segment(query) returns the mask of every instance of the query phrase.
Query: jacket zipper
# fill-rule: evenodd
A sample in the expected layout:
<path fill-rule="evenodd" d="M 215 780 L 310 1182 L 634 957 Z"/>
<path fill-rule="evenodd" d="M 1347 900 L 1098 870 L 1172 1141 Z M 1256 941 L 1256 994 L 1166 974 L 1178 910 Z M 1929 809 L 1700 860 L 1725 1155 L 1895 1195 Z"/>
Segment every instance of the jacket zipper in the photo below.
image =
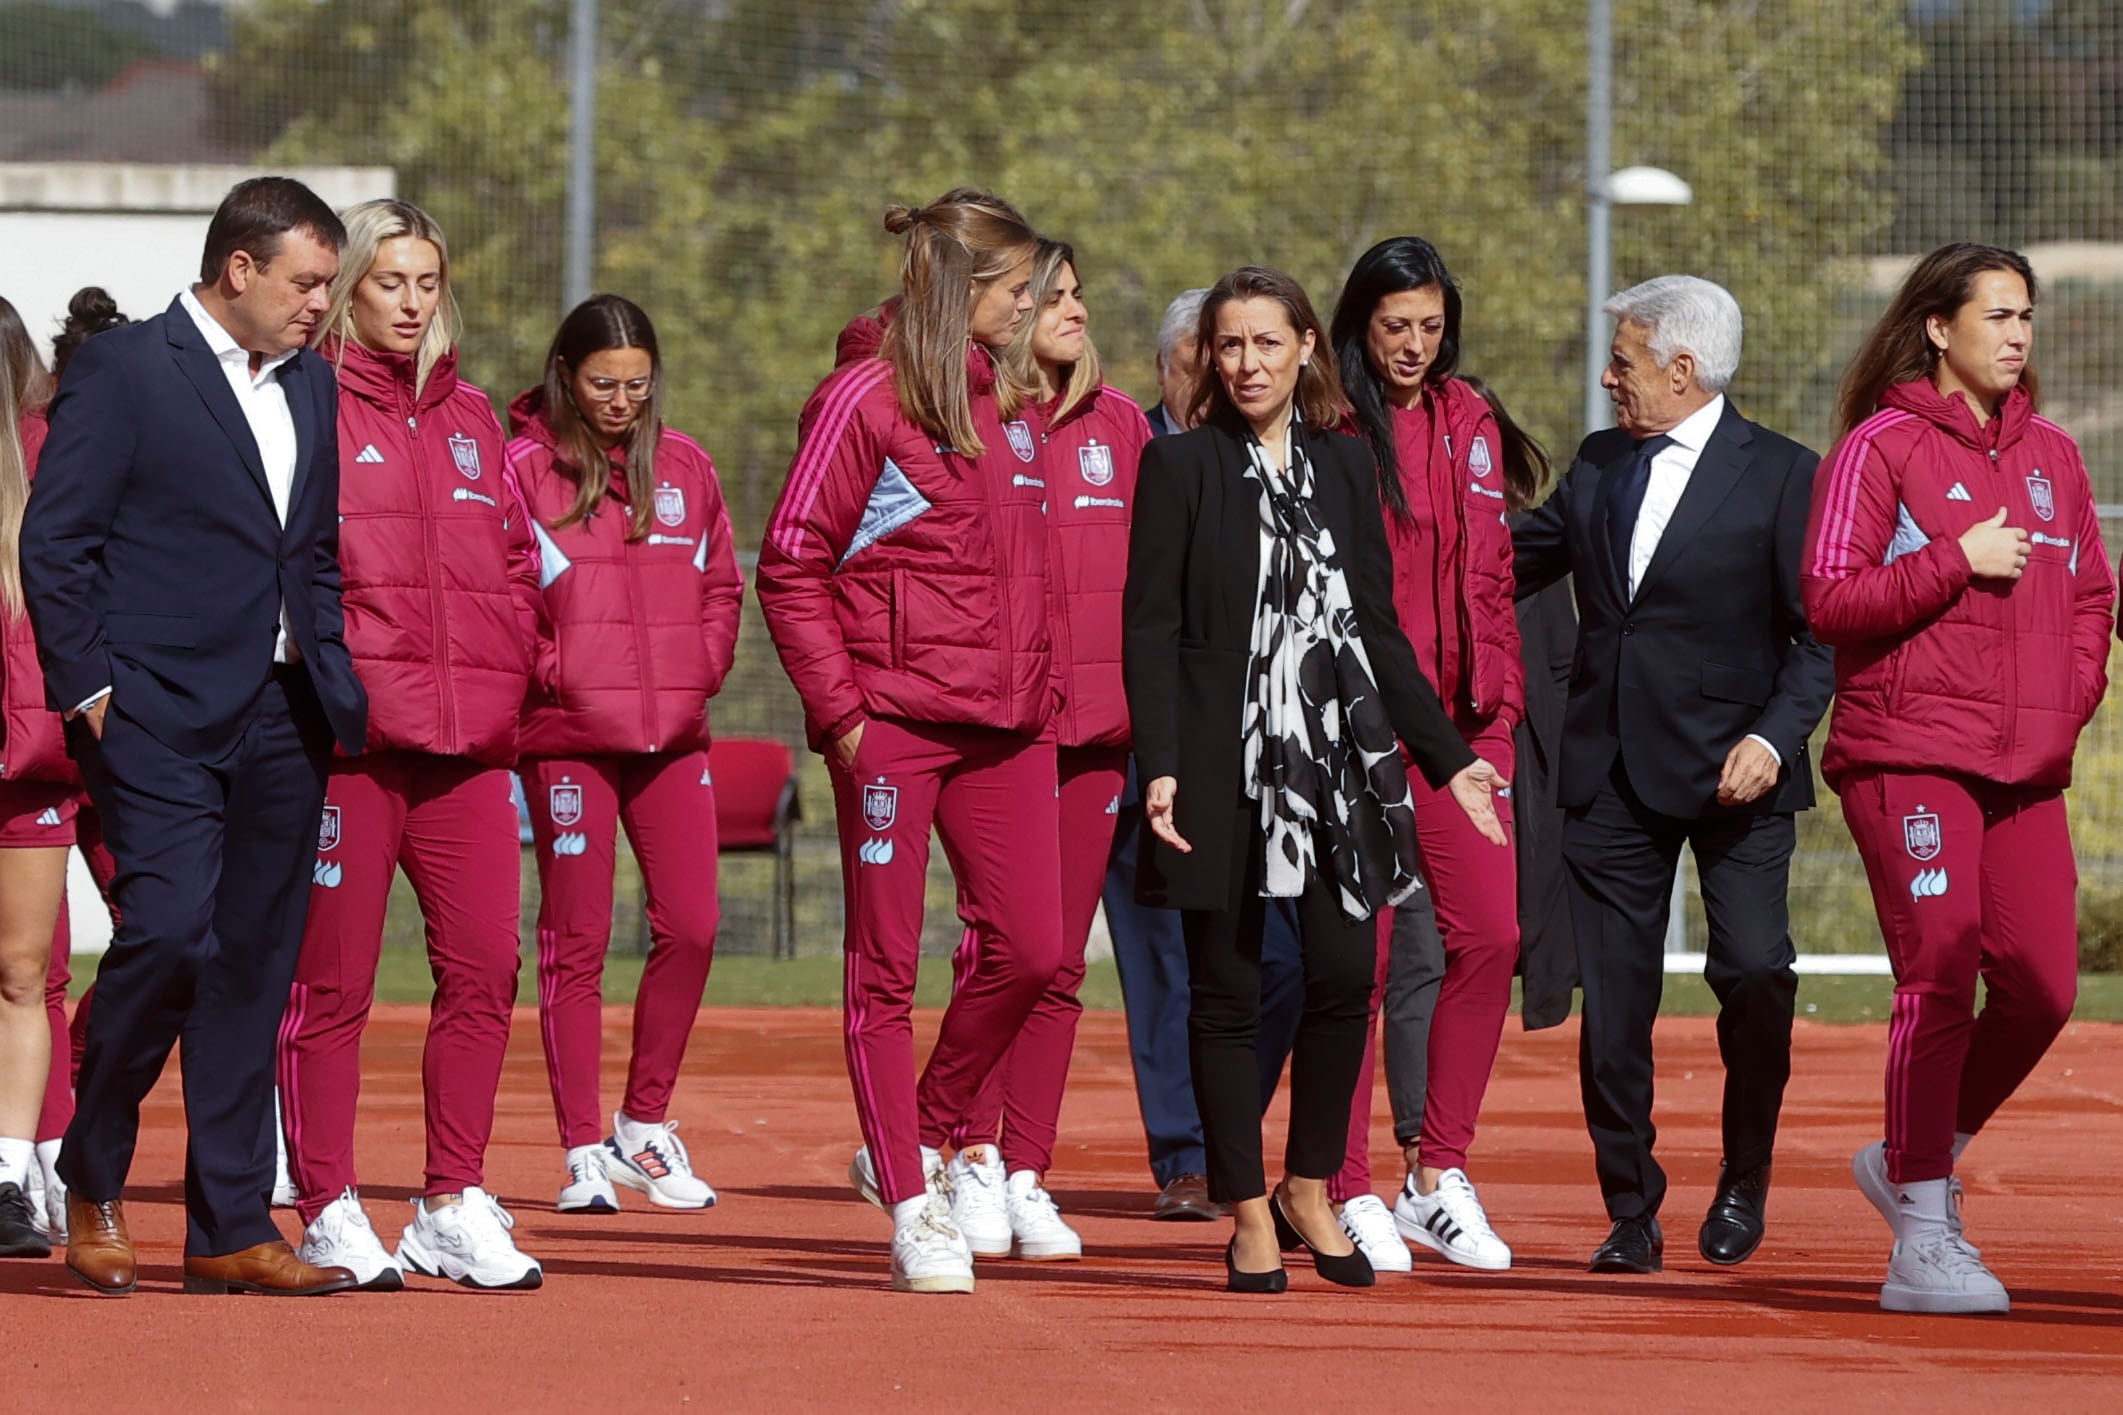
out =
<path fill-rule="evenodd" d="M 626 539 L 631 522 L 631 506 L 626 511 L 627 523 L 619 528 L 620 552 L 625 568 L 630 600 L 629 617 L 634 633 L 642 683 L 642 705 L 645 751 L 651 753 L 658 751 L 655 708 L 656 696 L 648 633 L 641 611 L 645 598 L 640 578 L 636 543 Z"/>
<path fill-rule="evenodd" d="M 2012 759 L 2016 750 L 2017 695 L 2019 688 L 2017 657 L 2016 608 L 2008 588 L 2003 600 L 2004 633 L 2007 665 L 2006 681 L 2007 689 L 2004 695 L 2005 727 L 2002 745 L 2007 759 L 2008 778 L 2018 770 Z M 1994 445 L 1987 452 L 1993 472 L 2001 472 L 1999 452 L 1995 443 L 1999 429 L 1992 428 Z"/>
<path fill-rule="evenodd" d="M 1049 589 L 1051 678 L 1061 675 L 1066 664 L 1073 663 L 1073 656 L 1063 655 L 1062 640 L 1069 635 L 1069 618 L 1067 608 L 1065 562 L 1062 552 L 1059 514 L 1051 511 L 1045 523 L 1047 555 L 1052 559 L 1047 568 L 1049 586 L 1063 586 L 1059 593 Z M 1074 730 L 1075 696 L 1065 692 L 1061 717 L 1069 720 L 1068 729 Z M 1041 440 L 1043 450 L 1051 444 L 1051 435 L 1043 430 Z M 1049 472 L 1042 457 L 1042 479 L 1048 479 Z M 1049 500 L 1050 509 L 1059 504 Z M 1069 730 L 1063 730 L 1060 735 L 1069 736 Z"/>
<path fill-rule="evenodd" d="M 1004 532 L 1004 515 L 1008 507 L 1000 493 L 1000 474 L 986 464 L 988 460 L 985 456 L 980 460 L 990 505 L 991 559 L 997 573 L 1001 612 L 999 622 L 1002 677 L 1001 685 L 1007 710 L 1013 720 L 1018 706 L 1015 688 L 1012 644 L 1014 628 L 1010 575 L 1003 548 Z M 997 432 L 1007 439 L 1007 433 L 998 420 Z M 1043 458 L 1037 463 L 1045 480 L 1045 467 Z"/>
<path fill-rule="evenodd" d="M 1456 515 L 1458 542 L 1452 550 L 1461 557 L 1459 572 L 1454 578 L 1456 617 L 1460 635 L 1459 648 L 1459 669 L 1464 678 L 1468 703 L 1472 712 L 1479 718 L 1481 709 L 1467 566 L 1470 560 L 1465 497 L 1466 491 L 1461 482 L 1463 475 L 1458 466 L 1450 431 L 1443 436 L 1448 468 L 1453 479 L 1452 500 Z M 1442 420 L 1444 410 L 1440 406 L 1439 415 Z"/>
<path fill-rule="evenodd" d="M 442 584 L 443 565 L 431 493 L 429 468 L 422 452 L 416 411 L 408 405 L 406 424 L 411 433 L 412 457 L 417 491 L 422 507 L 422 524 L 427 547 L 432 630 L 435 636 L 437 661 L 438 722 L 441 729 L 438 746 L 444 754 L 456 754 L 461 748 L 456 735 L 451 688 L 453 680 L 449 655 L 449 638 Z M 403 400 L 404 389 L 401 384 L 399 391 Z"/>

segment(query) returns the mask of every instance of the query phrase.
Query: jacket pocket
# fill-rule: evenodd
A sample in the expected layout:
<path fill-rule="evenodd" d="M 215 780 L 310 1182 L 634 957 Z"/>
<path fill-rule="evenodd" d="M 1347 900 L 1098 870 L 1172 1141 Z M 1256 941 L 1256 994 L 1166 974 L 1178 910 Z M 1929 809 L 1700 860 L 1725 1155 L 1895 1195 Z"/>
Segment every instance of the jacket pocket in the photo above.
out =
<path fill-rule="evenodd" d="M 198 616 L 148 613 L 108 613 L 105 617 L 105 636 L 108 642 L 151 645 L 179 648 L 195 648 L 198 643 Z"/>
<path fill-rule="evenodd" d="M 1701 694 L 1706 697 L 1760 708 L 1766 703 L 1773 685 L 1773 675 L 1765 671 L 1703 661 L 1701 665 Z"/>
<path fill-rule="evenodd" d="M 890 581 L 890 667 L 897 672 L 906 668 L 906 631 L 907 599 L 904 569 L 893 569 Z"/>

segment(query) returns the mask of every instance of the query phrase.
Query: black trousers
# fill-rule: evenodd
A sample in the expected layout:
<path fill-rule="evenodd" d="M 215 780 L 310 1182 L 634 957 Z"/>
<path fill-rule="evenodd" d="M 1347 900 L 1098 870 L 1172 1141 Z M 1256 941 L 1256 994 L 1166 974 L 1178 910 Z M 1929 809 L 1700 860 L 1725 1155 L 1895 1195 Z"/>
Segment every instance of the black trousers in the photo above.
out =
<path fill-rule="evenodd" d="M 61 1177 L 86 1200 L 121 1198 L 137 1142 L 140 1106 L 180 1042 L 188 1139 L 185 1178 L 188 1255 L 220 1256 L 282 1237 L 268 1210 L 273 1179 L 272 1104 L 276 1039 L 301 945 L 330 749 L 330 731 L 304 670 L 278 669 L 261 693 L 257 712 L 227 760 L 209 765 L 178 754 L 125 715 L 122 697 L 113 697 L 99 742 L 77 721 L 68 733 L 117 867 L 112 891 L 123 920 L 100 967 L 77 1086 L 77 1110 L 62 1147 Z"/>
<path fill-rule="evenodd" d="M 1267 1194 L 1262 1152 L 1262 1095 L 1257 1043 L 1261 1012 L 1263 934 L 1270 901 L 1258 895 L 1265 842 L 1253 803 L 1245 802 L 1234 836 L 1232 868 L 1242 884 L 1235 910 L 1184 911 L 1182 920 L 1188 955 L 1190 992 L 1189 1051 L 1212 1199 L 1229 1204 Z M 1344 1160 L 1350 1106 L 1361 1065 L 1376 954 L 1375 922 L 1347 918 L 1335 888 L 1314 879 L 1297 902 L 1304 998 L 1290 1065 L 1290 1119 L 1285 1156 L 1287 1174 L 1323 1180 L 1338 1172 Z"/>
<path fill-rule="evenodd" d="M 1619 760 L 1608 783 L 1586 807 L 1569 812 L 1562 839 L 1584 999 L 1580 1054 L 1581 1092 L 1602 1192 L 1610 1219 L 1656 1215 L 1666 1191 L 1666 1176 L 1653 1157 L 1653 1027 L 1662 993 L 1664 944 L 1672 886 L 1684 842 L 1696 857 L 1709 934 L 1706 977 L 1720 1003 L 1717 1031 L 1725 1073 L 1722 1126 L 1723 1162 L 1738 1171 L 1769 1162 L 1789 1068 L 1796 981 L 1788 911 L 1789 866 L 1795 843 L 1795 819 L 1789 813 L 1681 819 L 1654 811 L 1635 796 Z"/>

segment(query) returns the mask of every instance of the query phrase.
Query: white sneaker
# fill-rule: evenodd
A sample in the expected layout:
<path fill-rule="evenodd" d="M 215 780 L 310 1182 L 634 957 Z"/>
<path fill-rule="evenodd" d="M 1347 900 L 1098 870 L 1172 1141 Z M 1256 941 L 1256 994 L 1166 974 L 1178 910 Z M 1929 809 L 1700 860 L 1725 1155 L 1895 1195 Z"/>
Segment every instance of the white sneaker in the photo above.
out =
<path fill-rule="evenodd" d="M 1855 1153 L 1852 1162 L 1853 1177 L 1861 1192 L 1881 1215 L 1898 1239 L 1900 1235 L 1900 1218 L 1893 1185 L 1887 1174 L 1883 1142 L 1875 1142 Z M 1962 1215 L 1963 1185 L 1957 1174 L 1947 1179 L 1947 1218 L 1949 1230 L 1966 1244 Z M 1967 1243 L 1970 1252 L 1980 1255 L 1980 1249 Z"/>
<path fill-rule="evenodd" d="M 1965 1241 L 1945 1226 L 1928 1226 L 1910 1238 L 1894 1244 L 1887 1276 L 1881 1290 L 1880 1305 L 1886 1311 L 1944 1314 L 2009 1312 L 2009 1293 Z"/>
<path fill-rule="evenodd" d="M 893 1206 L 884 1203 L 867 1146 L 858 1147 L 850 1162 L 848 1176 L 851 1185 L 863 1199 L 882 1210 L 890 1212 Z M 943 1158 L 939 1150 L 924 1146 L 920 1150 L 928 1192 L 948 1199 L 950 1191 Z"/>
<path fill-rule="evenodd" d="M 1365 1193 L 1345 1201 L 1340 1214 L 1341 1226 L 1352 1241 L 1365 1255 L 1376 1272 L 1408 1272 L 1412 1270 L 1412 1256 L 1406 1242 L 1401 1237 L 1391 1212 L 1376 1195 Z"/>
<path fill-rule="evenodd" d="M 43 1228 L 48 1238 L 55 1243 L 66 1243 L 68 1236 L 66 1208 L 68 1189 L 56 1168 L 62 1141 L 54 1139 L 40 1142 L 36 1146 L 38 1162 L 37 1178 L 42 1194 L 44 1208 Z"/>
<path fill-rule="evenodd" d="M 345 1267 L 355 1274 L 358 1290 L 375 1292 L 403 1290 L 403 1272 L 378 1239 L 353 1188 L 349 1187 L 308 1225 L 296 1250 L 302 1261 L 318 1267 Z"/>
<path fill-rule="evenodd" d="M 445 1278 L 474 1289 L 531 1289 L 542 1285 L 542 1270 L 538 1262 L 516 1248 L 509 1234 L 515 1219 L 483 1189 L 475 1186 L 463 1191 L 461 1203 L 430 1210 L 419 1197 L 412 1201 L 416 1217 L 404 1230 L 396 1256 L 400 1268 L 426 1276 Z"/>
<path fill-rule="evenodd" d="M 1512 1254 L 1490 1226 L 1472 1183 L 1461 1169 L 1444 1170 L 1435 1192 L 1427 1197 L 1417 1192 L 1413 1175 L 1405 1182 L 1392 1210 L 1396 1228 L 1405 1239 L 1428 1246 L 1456 1264 L 1489 1271 L 1509 1270 Z"/>
<path fill-rule="evenodd" d="M 948 1200 L 932 1191 L 895 1206 L 895 1229 L 891 1244 L 892 1266 L 890 1285 L 896 1291 L 931 1293 L 972 1293 L 975 1285 L 971 1254 L 953 1222 Z"/>
<path fill-rule="evenodd" d="M 1006 1176 L 998 1151 L 994 1145 L 977 1145 L 958 1150 L 945 1171 L 952 1219 L 974 1257 L 1009 1257 L 1013 1246 L 1013 1219 L 1006 1198 Z"/>
<path fill-rule="evenodd" d="M 560 1212 L 617 1213 L 620 1207 L 608 1168 L 608 1149 L 604 1143 L 570 1147 L 566 1154 L 570 1181 L 560 1192 L 555 1208 Z"/>
<path fill-rule="evenodd" d="M 1008 1228 L 1014 1240 L 1016 1257 L 1029 1261 L 1065 1261 L 1081 1259 L 1082 1254 L 1081 1238 L 1062 1218 L 1054 1200 L 1041 1184 L 1041 1176 L 1030 1170 L 1020 1170 L 1009 1175 L 1004 1194 Z"/>
<path fill-rule="evenodd" d="M 606 1170 L 614 1182 L 647 1193 L 655 1206 L 694 1211 L 711 1207 L 718 1201 L 713 1188 L 694 1174 L 686 1148 L 675 1133 L 679 1125 L 675 1120 L 650 1124 L 633 1121 L 621 1111 L 614 1114 L 614 1133 L 606 1142 Z"/>
<path fill-rule="evenodd" d="M 276 1150 L 274 1185 L 270 1200 L 273 1208 L 294 1208 L 298 1201 L 298 1194 L 292 1178 L 277 1086 L 273 1092 L 274 1110 L 274 1134 Z"/>

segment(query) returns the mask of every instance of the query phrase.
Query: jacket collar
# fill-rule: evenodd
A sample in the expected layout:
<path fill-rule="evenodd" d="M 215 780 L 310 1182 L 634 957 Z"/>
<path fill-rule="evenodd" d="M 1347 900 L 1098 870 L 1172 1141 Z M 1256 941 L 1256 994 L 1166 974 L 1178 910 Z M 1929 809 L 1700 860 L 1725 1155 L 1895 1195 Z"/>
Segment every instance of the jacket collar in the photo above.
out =
<path fill-rule="evenodd" d="M 1972 408 L 1961 394 L 1945 395 L 1928 379 L 1917 379 L 1891 386 L 1882 397 L 1880 404 L 1919 416 L 1957 441 L 1977 452 L 2003 451 L 2014 445 L 2025 433 L 2034 415 L 2032 400 L 2024 386 L 2016 385 L 2003 398 L 1998 414 L 1986 424 L 1979 424 Z"/>
<path fill-rule="evenodd" d="M 409 407 L 422 413 L 446 401 L 457 388 L 457 353 L 451 349 L 431 367 L 426 383 L 415 393 L 417 357 L 410 355 L 372 351 L 354 340 L 329 337 L 319 346 L 319 354 L 334 368 L 340 388 L 373 405 L 394 409 Z"/>

